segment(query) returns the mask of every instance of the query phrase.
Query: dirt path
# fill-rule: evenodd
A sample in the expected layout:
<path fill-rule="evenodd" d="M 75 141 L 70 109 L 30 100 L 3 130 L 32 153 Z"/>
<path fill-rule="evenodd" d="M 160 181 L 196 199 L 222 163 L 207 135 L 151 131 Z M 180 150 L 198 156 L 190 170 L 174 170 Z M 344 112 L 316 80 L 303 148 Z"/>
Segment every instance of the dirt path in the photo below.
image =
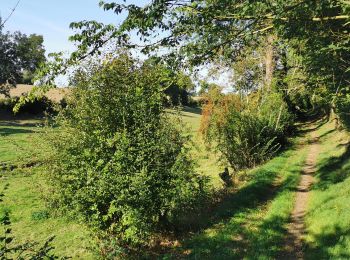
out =
<path fill-rule="evenodd" d="M 318 138 L 315 132 L 312 132 L 311 135 L 310 149 L 306 159 L 306 162 L 302 174 L 300 182 L 297 188 L 295 205 L 291 215 L 291 221 L 288 226 L 288 235 L 286 243 L 286 254 L 282 259 L 303 259 L 303 237 L 305 233 L 305 229 L 304 218 L 305 217 L 309 199 L 310 191 L 309 193 L 310 188 L 314 181 L 314 174 L 316 170 L 316 159 L 319 152 L 319 147 Z"/>

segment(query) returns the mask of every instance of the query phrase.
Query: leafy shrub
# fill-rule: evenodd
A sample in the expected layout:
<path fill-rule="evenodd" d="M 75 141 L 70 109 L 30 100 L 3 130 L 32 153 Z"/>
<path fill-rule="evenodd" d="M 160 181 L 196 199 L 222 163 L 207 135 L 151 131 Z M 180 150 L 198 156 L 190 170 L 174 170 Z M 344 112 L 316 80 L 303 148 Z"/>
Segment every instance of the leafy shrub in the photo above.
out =
<path fill-rule="evenodd" d="M 50 137 L 54 156 L 48 165 L 54 192 L 50 197 L 56 197 L 51 203 L 57 203 L 69 211 L 78 212 L 92 225 L 116 235 L 118 240 L 126 243 L 130 246 L 146 244 L 154 232 L 175 227 L 183 215 L 195 207 L 196 199 L 204 193 L 206 182 L 194 173 L 194 164 L 189 155 L 189 136 L 182 135 L 180 123 L 168 117 L 163 108 L 163 88 L 167 84 L 153 65 L 141 64 L 122 54 L 119 58 L 106 62 L 101 66 L 95 65 L 87 68 L 87 72 L 78 71 L 74 79 L 77 85 L 67 103 L 67 107 L 63 109 L 57 118 L 57 122 L 60 126 L 60 131 L 53 131 Z"/>
<path fill-rule="evenodd" d="M 39 221 L 44 220 L 49 218 L 49 216 L 50 216 L 48 211 L 46 210 L 40 210 L 42 211 L 37 211 L 33 212 L 31 216 L 32 220 L 37 221 Z"/>
<path fill-rule="evenodd" d="M 252 94 L 251 100 L 247 103 L 236 94 L 223 95 L 219 89 L 212 89 L 207 96 L 207 103 L 203 109 L 203 116 L 201 128 L 207 142 L 214 145 L 221 155 L 222 161 L 226 162 L 235 170 L 253 167 L 271 158 L 275 153 L 286 141 L 286 134 L 293 122 L 293 119 L 280 95 L 273 93 L 265 97 L 265 101 L 255 98 Z"/>
<path fill-rule="evenodd" d="M 350 95 L 348 94 L 347 94 L 339 96 L 336 100 L 336 105 L 335 103 L 336 108 L 336 112 L 341 122 L 345 127 L 345 128 L 350 129 Z"/>
<path fill-rule="evenodd" d="M 270 92 L 264 99 L 264 101 L 259 104 L 249 108 L 249 111 L 256 115 L 263 123 L 273 130 L 273 135 L 277 136 L 276 137 L 276 141 L 283 146 L 286 142 L 286 137 L 294 132 L 294 124 L 295 116 L 289 111 L 288 106 L 280 94 L 278 93 Z"/>

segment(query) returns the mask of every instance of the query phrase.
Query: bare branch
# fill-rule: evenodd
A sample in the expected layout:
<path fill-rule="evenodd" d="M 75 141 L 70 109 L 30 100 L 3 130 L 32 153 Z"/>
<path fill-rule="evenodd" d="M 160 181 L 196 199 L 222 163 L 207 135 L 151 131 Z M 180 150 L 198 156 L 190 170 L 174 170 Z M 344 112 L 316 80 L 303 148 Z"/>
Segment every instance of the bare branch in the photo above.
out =
<path fill-rule="evenodd" d="M 11 12 L 5 20 L 0 24 L 0 28 L 4 26 L 6 22 L 10 19 L 13 14 L 18 6 L 21 0 L 18 0 L 15 6 L 13 7 L 15 8 L 12 8 Z"/>

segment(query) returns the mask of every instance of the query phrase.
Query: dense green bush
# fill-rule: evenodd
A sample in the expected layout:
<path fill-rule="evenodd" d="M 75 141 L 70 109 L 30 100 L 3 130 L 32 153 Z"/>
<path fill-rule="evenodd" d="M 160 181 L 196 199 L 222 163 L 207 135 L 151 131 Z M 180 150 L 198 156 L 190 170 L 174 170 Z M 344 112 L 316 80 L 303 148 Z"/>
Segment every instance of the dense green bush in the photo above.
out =
<path fill-rule="evenodd" d="M 294 128 L 295 115 L 290 112 L 287 104 L 280 93 L 272 92 L 265 95 L 264 101 L 259 104 L 255 105 L 249 107 L 249 112 L 258 117 L 262 121 L 264 125 L 268 126 L 272 131 L 271 133 L 276 137 L 276 141 L 282 146 L 286 143 L 286 139 L 288 135 L 292 134 L 295 129 Z"/>
<path fill-rule="evenodd" d="M 118 58 L 107 62 L 101 66 L 92 66 L 87 69 L 88 72 L 77 72 L 74 81 L 78 84 L 67 101 L 67 105 L 58 116 L 57 122 L 60 126 L 60 131 L 52 131 L 50 141 L 53 146 L 53 157 L 49 164 L 50 175 L 54 192 L 49 196 L 55 198 L 51 203 L 57 203 L 68 211 L 78 212 L 92 225 L 115 235 L 119 242 L 126 242 L 129 246 L 148 243 L 154 232 L 175 227 L 186 213 L 195 207 L 196 200 L 204 193 L 206 182 L 194 173 L 194 164 L 188 153 L 189 149 L 188 142 L 190 137 L 182 134 L 180 125 L 176 118 L 171 119 L 165 114 L 163 106 L 163 89 L 166 84 L 157 67 L 136 62 L 126 55 L 122 55 Z"/>
<path fill-rule="evenodd" d="M 337 98 L 335 104 L 336 108 L 336 112 L 342 124 L 346 129 L 350 130 L 350 95 L 348 94 L 344 94 L 346 95 L 342 95 Z"/>
<path fill-rule="evenodd" d="M 242 101 L 240 97 L 234 94 L 224 95 L 215 90 L 211 90 L 208 96 L 208 102 L 204 107 L 204 116 L 202 122 L 202 132 L 205 136 L 206 141 L 214 145 L 222 157 L 222 161 L 226 162 L 235 170 L 253 167 L 271 158 L 280 147 L 286 143 L 286 136 L 293 123 L 293 117 L 288 111 L 287 106 L 279 94 L 272 93 L 264 97 L 265 101 L 252 97 L 249 103 Z"/>

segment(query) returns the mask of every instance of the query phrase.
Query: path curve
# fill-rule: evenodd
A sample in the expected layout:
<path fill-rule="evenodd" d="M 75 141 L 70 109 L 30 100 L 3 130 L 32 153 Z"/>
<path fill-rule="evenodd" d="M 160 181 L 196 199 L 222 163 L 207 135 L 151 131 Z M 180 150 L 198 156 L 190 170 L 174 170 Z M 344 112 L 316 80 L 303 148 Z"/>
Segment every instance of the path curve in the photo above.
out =
<path fill-rule="evenodd" d="M 296 194 L 295 205 L 293 210 L 291 214 L 290 222 L 288 225 L 288 232 L 286 244 L 286 256 L 282 259 L 303 259 L 303 238 L 305 234 L 305 223 L 304 221 L 308 205 L 309 198 L 310 194 L 310 188 L 314 182 L 314 174 L 316 171 L 316 161 L 319 151 L 319 146 L 318 137 L 315 132 L 311 133 L 310 149 L 306 159 L 305 165 L 303 169 L 300 182 L 297 188 Z"/>

